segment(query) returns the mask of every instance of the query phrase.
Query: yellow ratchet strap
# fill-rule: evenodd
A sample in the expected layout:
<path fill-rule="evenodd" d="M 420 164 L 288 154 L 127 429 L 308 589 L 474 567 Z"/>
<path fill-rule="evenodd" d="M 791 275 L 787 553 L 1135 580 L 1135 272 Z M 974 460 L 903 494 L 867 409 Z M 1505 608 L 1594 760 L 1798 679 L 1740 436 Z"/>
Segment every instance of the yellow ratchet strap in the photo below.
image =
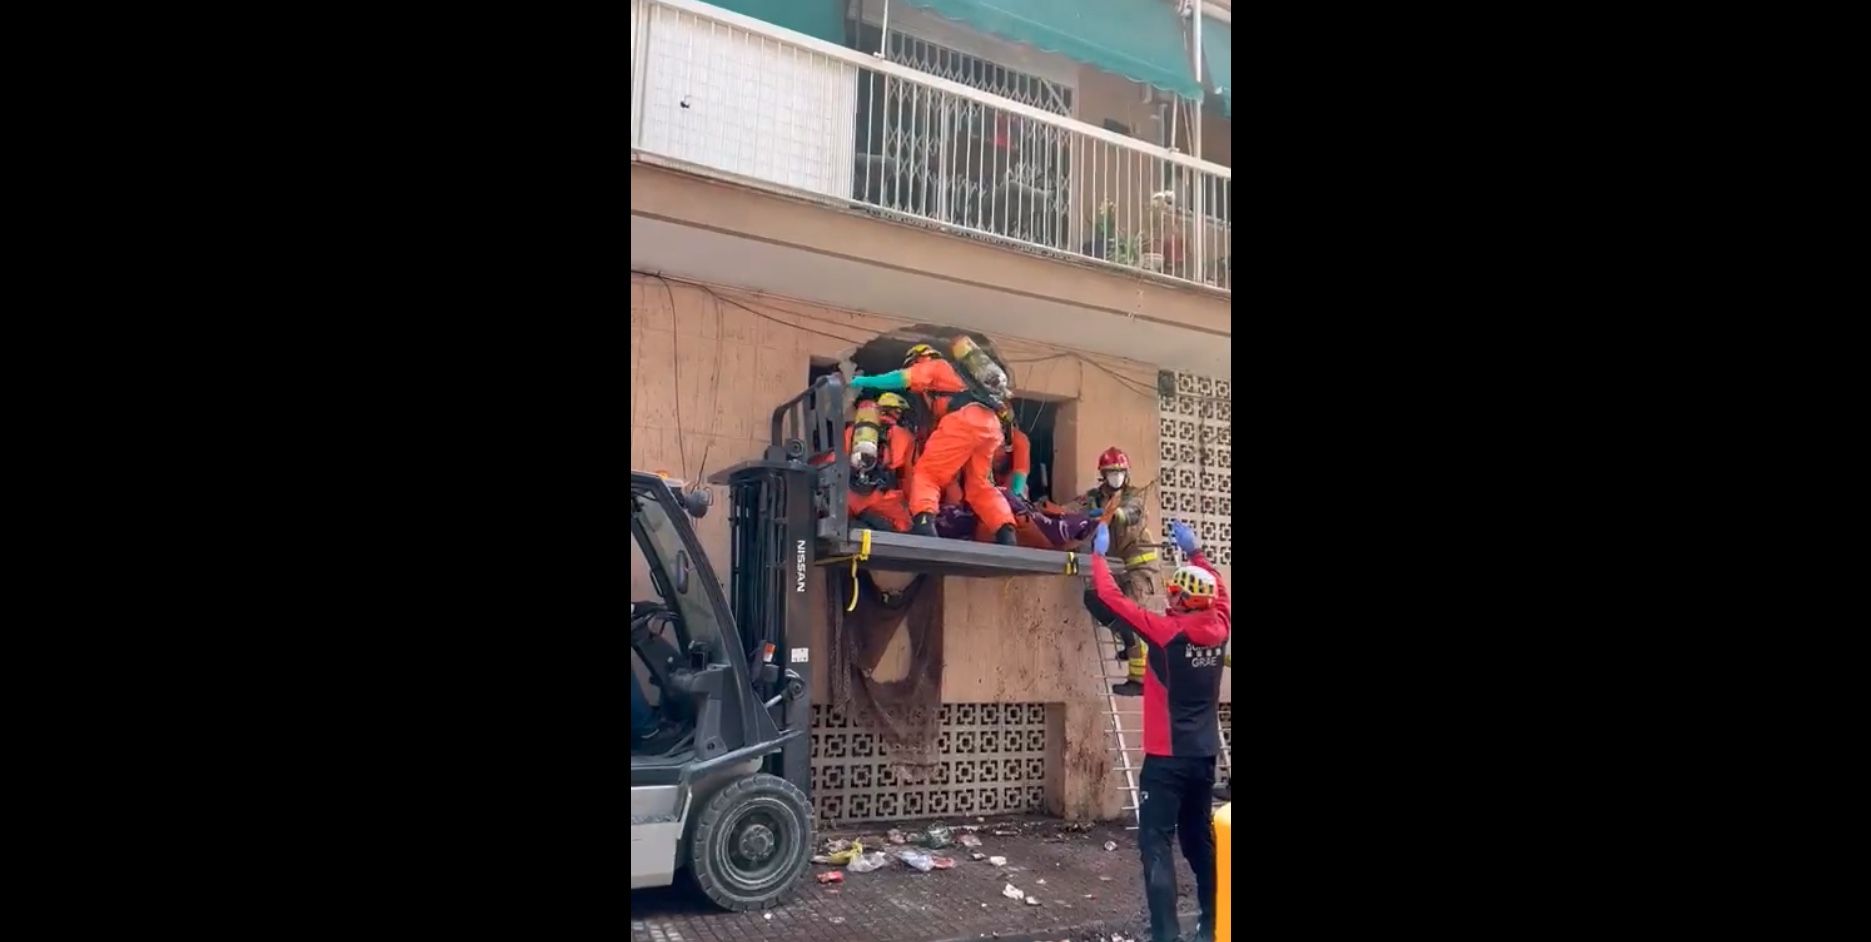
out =
<path fill-rule="evenodd" d="M 863 528 L 860 532 L 860 546 L 857 554 L 851 557 L 851 573 L 853 584 L 850 603 L 845 611 L 854 612 L 859 595 L 858 565 L 861 560 L 867 560 L 869 555 L 871 546 L 872 530 Z"/>

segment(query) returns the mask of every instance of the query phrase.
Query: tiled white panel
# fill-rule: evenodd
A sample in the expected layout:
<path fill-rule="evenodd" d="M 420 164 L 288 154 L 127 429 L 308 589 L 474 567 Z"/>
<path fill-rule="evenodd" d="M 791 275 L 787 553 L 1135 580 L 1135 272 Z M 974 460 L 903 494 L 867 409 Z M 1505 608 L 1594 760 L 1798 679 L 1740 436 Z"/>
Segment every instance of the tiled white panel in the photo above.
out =
<path fill-rule="evenodd" d="M 776 184 L 841 198 L 850 196 L 857 79 L 854 67 L 775 40 L 653 4 L 635 44 L 647 42 L 648 66 L 645 70 L 639 147 L 648 152 Z"/>

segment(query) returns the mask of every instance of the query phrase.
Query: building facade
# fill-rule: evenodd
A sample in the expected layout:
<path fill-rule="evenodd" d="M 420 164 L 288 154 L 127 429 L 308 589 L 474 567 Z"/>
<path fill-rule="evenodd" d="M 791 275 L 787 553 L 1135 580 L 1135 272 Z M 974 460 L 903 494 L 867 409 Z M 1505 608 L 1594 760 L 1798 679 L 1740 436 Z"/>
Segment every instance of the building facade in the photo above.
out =
<path fill-rule="evenodd" d="M 962 0 L 890 3 L 832 0 L 765 13 L 758 1 L 636 0 L 632 3 L 631 466 L 693 480 L 763 452 L 773 411 L 872 339 L 920 322 L 986 332 L 1013 371 L 1020 416 L 1035 441 L 1035 487 L 1063 499 L 1095 484 L 1094 456 L 1113 444 L 1128 451 L 1158 532 L 1166 515 L 1195 523 L 1225 579 L 1231 575 L 1231 236 L 1225 84 L 1218 74 L 1197 82 L 1169 47 L 1192 48 L 1191 19 L 1167 1 L 1129 32 L 1158 38 L 1152 60 L 1103 33 L 1074 39 L 1075 19 L 1053 24 L 1064 38 L 1039 40 L 973 17 Z M 1104 680 L 1112 652 L 1081 607 L 1082 578 L 1061 576 L 933 577 L 940 603 L 939 738 L 912 762 L 892 753 L 888 736 L 853 719 L 824 670 L 813 672 L 814 805 L 831 822 L 1028 810 L 1102 819 L 1127 814 Z M 868 679 L 887 684 L 918 672 L 907 631 L 879 655 Z M 727 580 L 728 514 L 697 521 L 709 558 Z M 826 611 L 829 580 L 849 576 L 828 566 L 809 585 L 815 612 Z M 810 649 L 824 652 L 835 642 L 831 616 L 813 623 Z M 1207 48 L 1226 23 L 1205 18 Z M 1138 61 L 1132 77 L 1099 66 Z M 887 590 L 907 577 L 878 575 Z"/>

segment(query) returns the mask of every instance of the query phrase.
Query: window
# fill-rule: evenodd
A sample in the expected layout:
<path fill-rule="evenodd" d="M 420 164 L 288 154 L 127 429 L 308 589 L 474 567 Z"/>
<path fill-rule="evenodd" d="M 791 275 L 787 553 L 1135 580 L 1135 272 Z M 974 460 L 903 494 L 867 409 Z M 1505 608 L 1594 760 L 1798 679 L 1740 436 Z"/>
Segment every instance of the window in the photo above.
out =
<path fill-rule="evenodd" d="M 1011 403 L 1016 424 L 1029 438 L 1031 470 L 1028 481 L 1028 496 L 1032 502 L 1049 499 L 1062 504 L 1075 496 L 1070 492 L 1069 483 L 1064 494 L 1055 493 L 1053 486 L 1054 456 L 1054 428 L 1057 411 L 1056 403 L 1034 399 L 1016 398 Z"/>

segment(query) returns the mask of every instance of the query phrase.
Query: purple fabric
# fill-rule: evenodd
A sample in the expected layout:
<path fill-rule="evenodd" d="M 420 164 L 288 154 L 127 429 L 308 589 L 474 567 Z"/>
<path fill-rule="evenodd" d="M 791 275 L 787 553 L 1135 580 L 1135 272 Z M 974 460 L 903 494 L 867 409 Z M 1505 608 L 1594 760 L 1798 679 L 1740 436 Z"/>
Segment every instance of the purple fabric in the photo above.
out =
<path fill-rule="evenodd" d="M 1017 518 L 1025 517 L 1054 547 L 1061 547 L 1089 536 L 1095 522 L 1090 517 L 1081 514 L 1049 515 L 1034 508 L 1026 501 L 1014 496 L 1003 487 L 1002 492 L 1007 497 L 1010 507 Z M 954 539 L 974 539 L 978 517 L 965 505 L 942 505 L 933 522 L 940 537 Z"/>

